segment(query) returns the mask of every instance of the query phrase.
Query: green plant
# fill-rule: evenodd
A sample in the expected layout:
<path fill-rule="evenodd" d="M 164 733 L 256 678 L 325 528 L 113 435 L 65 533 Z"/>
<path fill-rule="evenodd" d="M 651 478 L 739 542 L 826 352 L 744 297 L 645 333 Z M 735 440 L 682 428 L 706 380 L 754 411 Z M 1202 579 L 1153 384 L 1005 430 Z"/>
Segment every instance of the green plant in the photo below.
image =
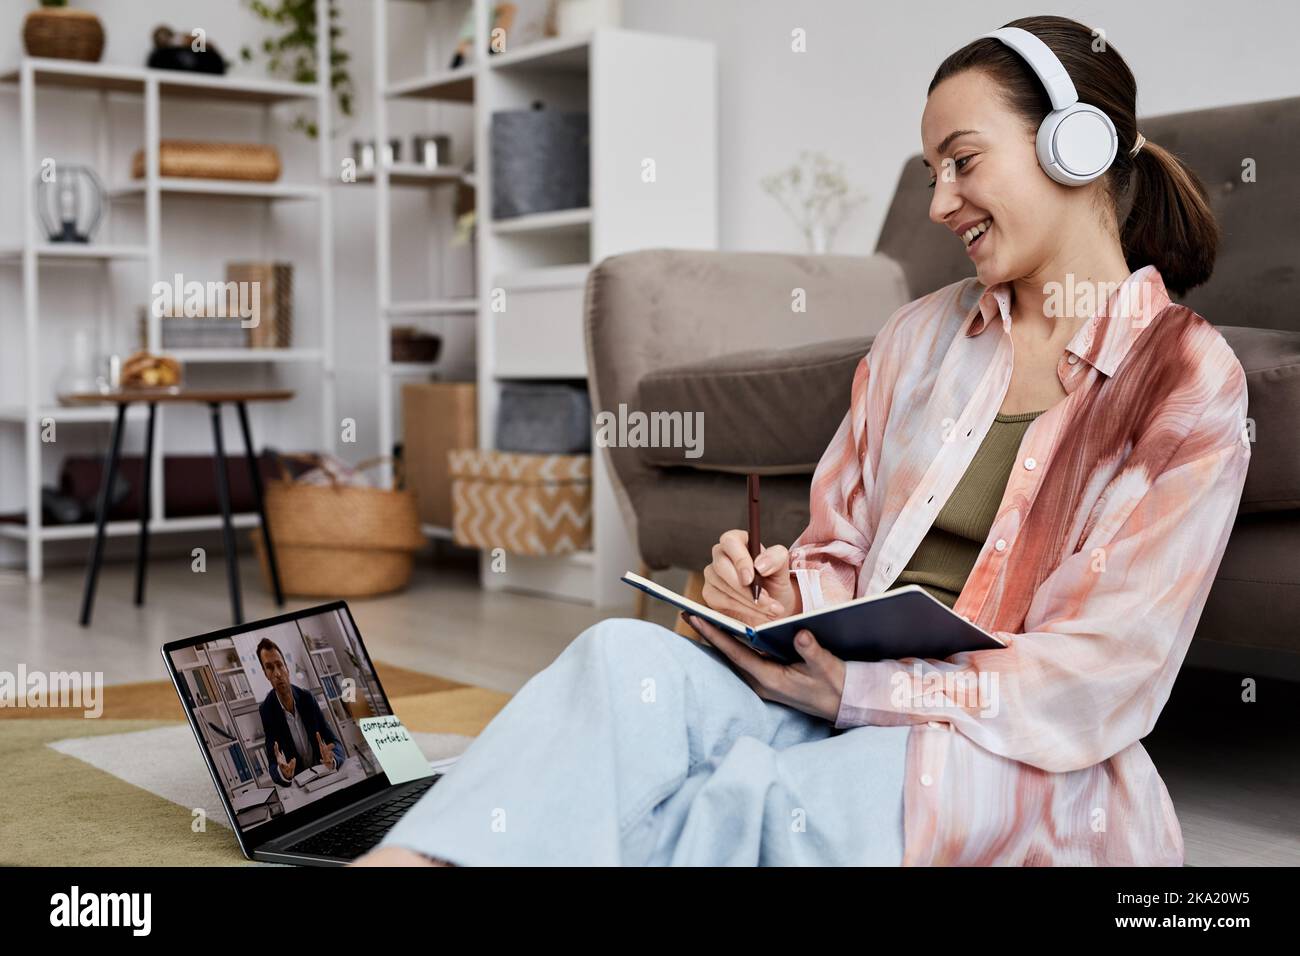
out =
<path fill-rule="evenodd" d="M 277 37 L 263 39 L 259 52 L 266 57 L 268 73 L 302 83 L 317 83 L 317 24 L 315 0 L 278 0 L 274 3 L 263 0 L 243 0 L 252 12 L 261 19 L 284 31 Z M 350 118 L 353 113 L 354 86 L 348 67 L 350 55 L 340 44 L 343 31 L 338 24 L 339 12 L 336 0 L 329 0 L 329 55 L 330 85 L 340 112 Z M 314 139 L 319 133 L 316 123 L 306 116 L 299 116 L 292 125 Z M 254 49 L 246 45 L 241 50 L 241 59 L 249 63 L 255 59 Z"/>

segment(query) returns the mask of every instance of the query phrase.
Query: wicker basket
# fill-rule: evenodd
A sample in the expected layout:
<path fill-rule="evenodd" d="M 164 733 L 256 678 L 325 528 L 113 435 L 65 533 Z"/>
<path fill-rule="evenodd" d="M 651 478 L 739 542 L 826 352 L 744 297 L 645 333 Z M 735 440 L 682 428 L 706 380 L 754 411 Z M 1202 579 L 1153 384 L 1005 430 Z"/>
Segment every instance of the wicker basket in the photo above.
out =
<path fill-rule="evenodd" d="M 103 27 L 97 16 L 88 11 L 69 8 L 44 8 L 30 12 L 24 20 L 23 37 L 25 51 L 31 56 L 98 62 L 102 55 L 105 39 Z"/>
<path fill-rule="evenodd" d="M 390 358 L 393 363 L 435 363 L 440 353 L 442 341 L 440 336 L 424 332 L 414 326 L 395 326 L 390 329 Z"/>
<path fill-rule="evenodd" d="M 413 493 L 406 490 L 389 490 L 341 485 L 318 486 L 294 482 L 281 459 L 281 480 L 270 482 L 265 495 L 266 513 L 274 544 L 283 593 L 314 597 L 364 597 L 400 590 L 409 583 L 414 553 L 425 545 Z M 268 590 L 272 584 L 259 530 L 254 529 L 251 537 Z M 391 459 L 377 458 L 361 463 L 359 470 Z M 310 461 L 315 456 L 285 456 Z M 396 471 L 398 489 L 402 483 L 399 467 Z"/>
<path fill-rule="evenodd" d="M 272 146 L 259 144 L 212 142 L 167 139 L 160 142 L 159 152 L 160 177 L 216 179 L 265 182 L 277 181 L 281 173 L 281 162 L 277 150 Z M 145 158 L 143 150 L 137 150 L 132 159 L 132 176 L 138 179 L 145 176 Z"/>

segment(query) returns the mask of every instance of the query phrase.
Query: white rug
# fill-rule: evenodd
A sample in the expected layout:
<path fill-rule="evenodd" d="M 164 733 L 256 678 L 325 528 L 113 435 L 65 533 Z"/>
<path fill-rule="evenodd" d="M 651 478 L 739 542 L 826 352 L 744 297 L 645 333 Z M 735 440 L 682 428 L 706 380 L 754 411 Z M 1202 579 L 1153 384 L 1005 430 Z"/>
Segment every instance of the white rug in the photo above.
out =
<path fill-rule="evenodd" d="M 48 744 L 52 749 L 83 761 L 126 782 L 190 809 L 202 808 L 209 819 L 229 828 L 230 824 L 189 726 L 182 724 L 136 732 L 64 739 Z M 410 732 L 431 763 L 460 755 L 473 739 L 466 735 Z"/>

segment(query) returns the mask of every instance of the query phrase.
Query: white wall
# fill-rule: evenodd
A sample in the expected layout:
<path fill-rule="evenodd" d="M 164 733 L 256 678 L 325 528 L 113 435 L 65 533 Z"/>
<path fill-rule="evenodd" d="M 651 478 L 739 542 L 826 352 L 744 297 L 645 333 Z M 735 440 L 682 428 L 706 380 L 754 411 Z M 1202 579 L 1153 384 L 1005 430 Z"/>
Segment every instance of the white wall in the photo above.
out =
<path fill-rule="evenodd" d="M 1124 55 L 1138 82 L 1138 116 L 1300 95 L 1300 69 L 1296 64 L 1296 38 L 1300 33 L 1300 4 L 1259 0 L 1079 0 L 1070 3 L 948 0 L 865 2 L 861 0 L 624 0 L 627 27 L 707 38 L 717 44 L 719 65 L 720 244 L 725 249 L 802 251 L 802 237 L 774 201 L 758 185 L 760 177 L 792 163 L 801 148 L 820 149 L 845 164 L 849 180 L 870 195 L 855 220 L 842 230 L 835 252 L 872 252 L 903 161 L 920 149 L 919 123 L 929 80 L 944 57 L 976 37 L 1020 16 L 1047 14 L 1066 16 L 1105 31 L 1109 42 Z M 790 34 L 798 26 L 807 31 L 807 53 L 791 53 Z"/>

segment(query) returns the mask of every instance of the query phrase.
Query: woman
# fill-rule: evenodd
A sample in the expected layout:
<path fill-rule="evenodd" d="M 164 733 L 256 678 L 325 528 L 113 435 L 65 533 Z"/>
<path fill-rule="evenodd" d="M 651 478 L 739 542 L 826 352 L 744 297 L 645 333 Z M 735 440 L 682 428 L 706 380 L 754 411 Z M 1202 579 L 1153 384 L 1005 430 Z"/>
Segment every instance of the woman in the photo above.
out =
<path fill-rule="evenodd" d="M 752 624 L 914 582 L 1009 645 L 938 660 L 843 662 L 802 631 L 800 665 L 776 665 L 701 620 L 691 621 L 709 648 L 638 621 L 607 621 L 587 631 L 516 696 L 443 779 L 364 862 L 591 863 L 1182 864 L 1182 835 L 1166 790 L 1139 741 L 1155 724 L 1182 662 L 1233 525 L 1249 459 L 1245 373 L 1222 337 L 1202 317 L 1168 300 L 1210 277 L 1218 232 L 1195 174 L 1136 130 L 1134 77 L 1117 52 L 1068 18 L 1032 17 L 1010 23 L 1044 41 L 1068 71 L 1081 102 L 1101 109 L 1114 124 L 1119 148 L 1104 176 L 1070 186 L 1049 175 L 1035 148 L 1037 129 L 1053 105 L 1043 84 L 1006 41 L 981 37 L 944 60 L 931 83 L 921 126 L 924 161 L 934 176 L 930 218 L 965 244 L 977 274 L 904 306 L 889 319 L 855 373 L 849 411 L 813 476 L 809 526 L 791 548 L 768 547 L 751 563 L 743 531 L 724 533 L 704 578 L 706 603 Z M 1118 215 L 1131 188 L 1132 207 L 1121 227 Z M 762 598 L 749 596 L 756 572 L 763 582 Z"/>

